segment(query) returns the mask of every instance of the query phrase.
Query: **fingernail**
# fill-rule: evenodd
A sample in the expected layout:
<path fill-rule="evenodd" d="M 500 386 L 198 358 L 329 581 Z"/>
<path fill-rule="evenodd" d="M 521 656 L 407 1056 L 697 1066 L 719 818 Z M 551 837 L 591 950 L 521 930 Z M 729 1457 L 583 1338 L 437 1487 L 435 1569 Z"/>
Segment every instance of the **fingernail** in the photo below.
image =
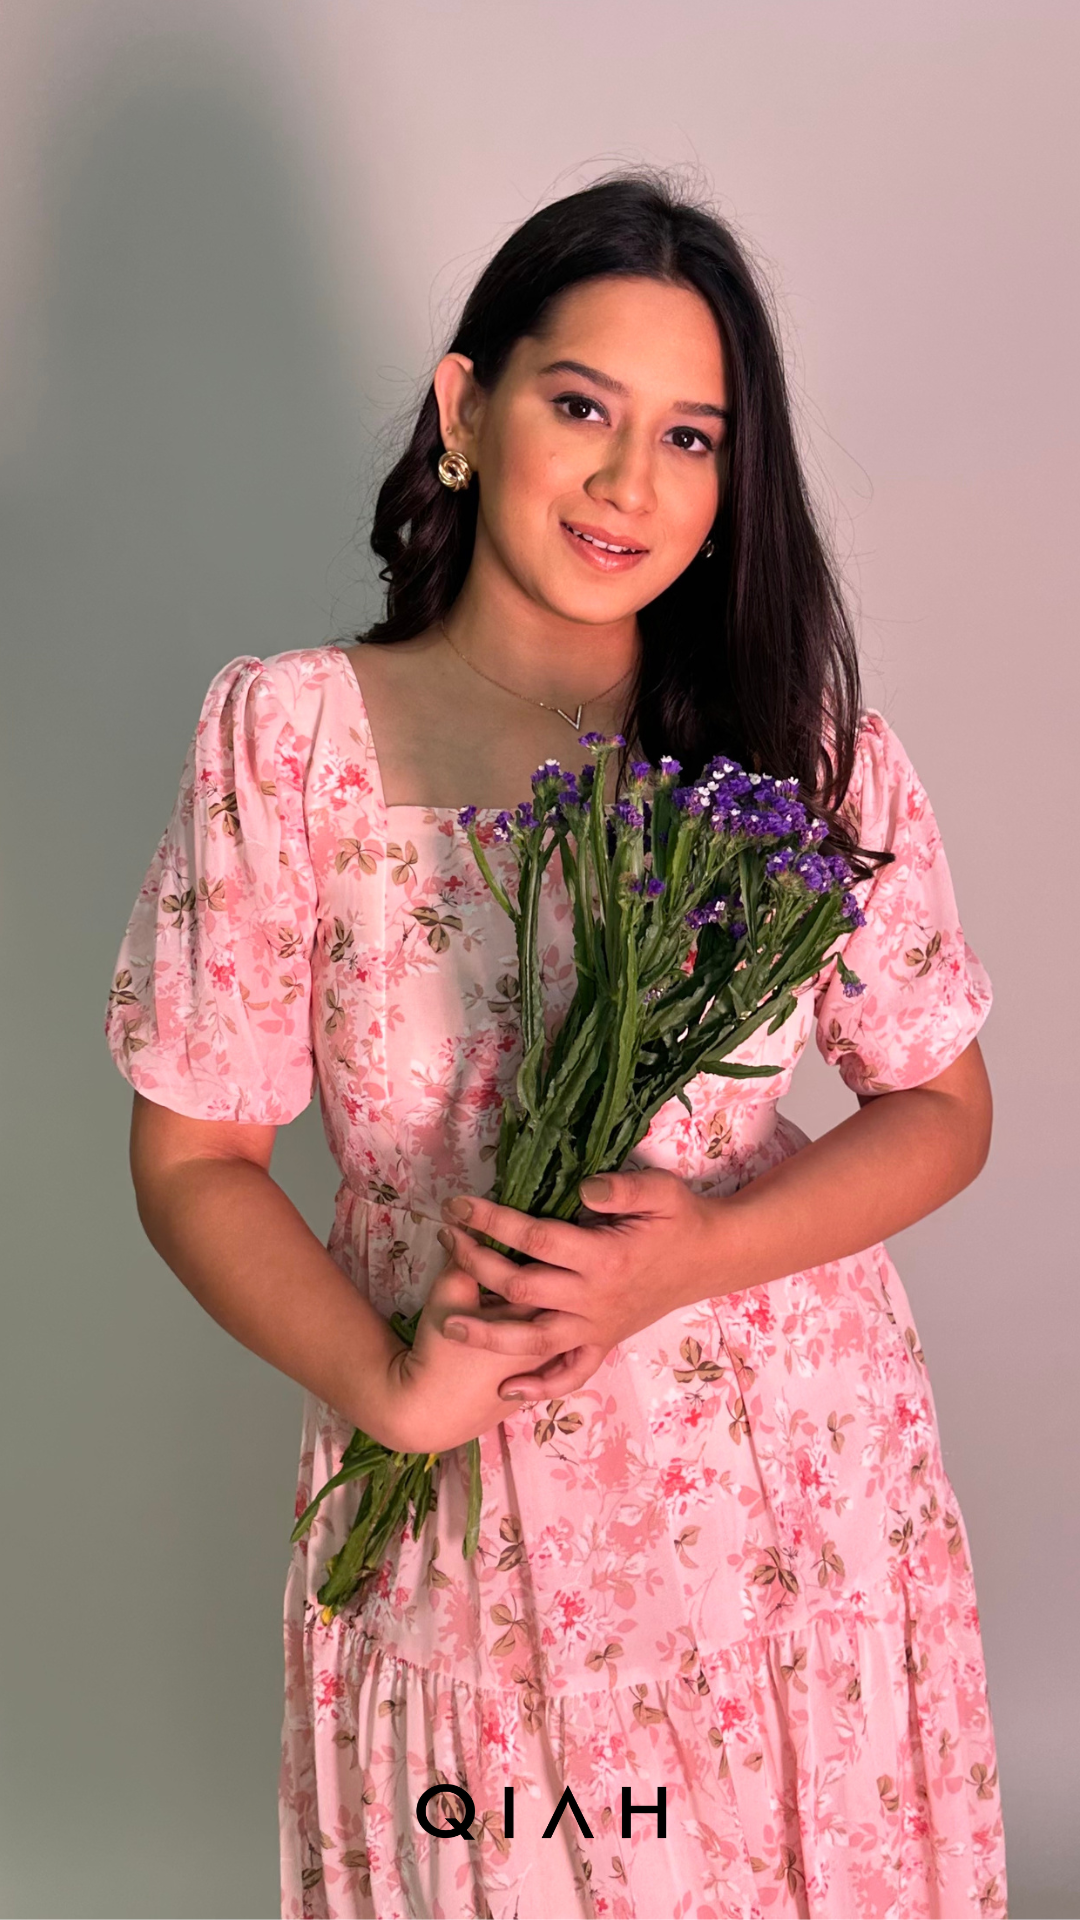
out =
<path fill-rule="evenodd" d="M 460 1323 L 446 1322 L 443 1331 L 446 1336 L 456 1341 L 467 1341 L 467 1329 Z"/>
<path fill-rule="evenodd" d="M 455 1221 L 466 1221 L 471 1217 L 472 1203 L 467 1197 L 458 1197 L 444 1202 L 442 1210 L 445 1217 Z"/>
<path fill-rule="evenodd" d="M 591 1176 L 581 1183 L 579 1191 L 587 1206 L 590 1197 L 603 1200 L 609 1197 L 611 1189 L 610 1181 L 602 1176 Z"/>
<path fill-rule="evenodd" d="M 524 1393 L 515 1390 L 500 1394 L 500 1398 L 506 1401 L 524 1402 L 527 1397 Z"/>
<path fill-rule="evenodd" d="M 437 1238 L 441 1245 L 448 1251 L 452 1251 L 454 1243 L 452 1234 L 444 1227 L 438 1230 Z"/>

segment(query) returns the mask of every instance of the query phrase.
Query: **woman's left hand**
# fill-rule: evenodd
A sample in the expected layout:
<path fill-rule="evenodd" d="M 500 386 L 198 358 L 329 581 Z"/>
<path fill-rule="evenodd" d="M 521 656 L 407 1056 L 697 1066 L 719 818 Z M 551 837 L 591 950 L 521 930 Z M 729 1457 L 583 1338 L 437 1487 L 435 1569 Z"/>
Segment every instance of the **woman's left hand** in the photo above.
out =
<path fill-rule="evenodd" d="M 501 1397 L 519 1396 L 526 1401 L 566 1395 L 589 1379 L 612 1347 L 681 1305 L 727 1290 L 719 1266 L 722 1199 L 696 1194 L 680 1176 L 661 1168 L 596 1175 L 582 1183 L 581 1196 L 590 1217 L 586 1225 L 533 1216 L 476 1196 L 458 1196 L 442 1206 L 452 1263 L 510 1304 L 511 1316 L 498 1305 L 455 1314 L 443 1324 L 444 1336 L 459 1322 L 471 1346 L 526 1361 L 542 1361 L 535 1371 L 509 1375 L 500 1385 Z M 483 1233 L 530 1256 L 530 1264 L 522 1265 L 471 1237 Z M 468 1206 L 468 1231 L 452 1208 Z M 536 1309 L 532 1318 L 519 1317 L 527 1309 Z"/>

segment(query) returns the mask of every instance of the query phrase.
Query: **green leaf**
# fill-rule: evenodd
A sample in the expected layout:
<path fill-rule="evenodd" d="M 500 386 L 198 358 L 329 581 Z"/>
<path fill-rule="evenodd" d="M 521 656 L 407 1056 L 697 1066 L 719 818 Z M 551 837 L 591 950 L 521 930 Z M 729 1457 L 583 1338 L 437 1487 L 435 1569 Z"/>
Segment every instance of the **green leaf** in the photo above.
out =
<path fill-rule="evenodd" d="M 324 1498 L 336 1487 L 378 1471 L 388 1454 L 377 1442 L 370 1442 L 370 1454 L 356 1459 L 353 1463 L 343 1467 L 323 1485 L 296 1522 L 289 1538 L 294 1545 L 311 1524 Z"/>
<path fill-rule="evenodd" d="M 495 1184 L 497 1188 L 504 1177 L 508 1159 L 521 1124 L 520 1116 L 509 1099 L 504 1099 L 500 1129 L 497 1145 L 495 1163 Z"/>
<path fill-rule="evenodd" d="M 520 1064 L 516 1078 L 516 1087 L 518 1099 L 526 1114 L 530 1116 L 535 1115 L 540 1103 L 540 1078 L 546 1035 L 541 1031 Z"/>
<path fill-rule="evenodd" d="M 605 1089 L 589 1132 L 582 1175 L 595 1169 L 606 1150 L 613 1121 L 618 1122 L 628 1094 L 635 1064 L 635 1042 L 640 1033 L 641 1017 L 637 987 L 637 951 L 634 942 L 628 942 L 624 951 L 625 969 L 619 985 L 616 1043 L 613 1056 L 609 1057 Z"/>
<path fill-rule="evenodd" d="M 407 1318 L 399 1309 L 390 1315 L 390 1324 L 394 1331 L 410 1346 L 414 1343 L 416 1329 L 420 1318 L 419 1312 Z M 350 1459 L 353 1446 L 363 1437 L 358 1429 L 343 1458 Z"/>
<path fill-rule="evenodd" d="M 475 827 L 469 826 L 466 831 L 473 853 L 486 884 L 502 908 L 516 925 L 518 914 L 517 908 L 494 877 L 485 853 L 476 834 Z"/>
<path fill-rule="evenodd" d="M 466 1518 L 462 1547 L 463 1557 L 472 1557 L 477 1550 L 482 1504 L 482 1483 L 479 1440 L 475 1438 L 467 1444 L 469 1484 Z"/>
<path fill-rule="evenodd" d="M 769 1035 L 779 1029 L 795 1011 L 797 1003 L 793 995 L 788 995 L 780 1001 L 777 1011 L 767 1029 Z"/>
<path fill-rule="evenodd" d="M 519 1135 L 510 1156 L 503 1196 L 505 1203 L 527 1209 L 531 1195 L 539 1183 L 560 1135 L 565 1129 L 594 1070 L 596 1054 L 602 1051 L 605 1034 L 610 1022 L 610 1011 L 599 1001 L 591 1010 L 558 1075 L 549 1077 L 542 1111 Z"/>
<path fill-rule="evenodd" d="M 744 1078 L 772 1076 L 783 1070 L 779 1065 L 755 1065 L 727 1061 L 721 1056 L 714 1060 L 712 1056 L 707 1056 L 699 1062 L 699 1070 L 734 1078 Z"/>

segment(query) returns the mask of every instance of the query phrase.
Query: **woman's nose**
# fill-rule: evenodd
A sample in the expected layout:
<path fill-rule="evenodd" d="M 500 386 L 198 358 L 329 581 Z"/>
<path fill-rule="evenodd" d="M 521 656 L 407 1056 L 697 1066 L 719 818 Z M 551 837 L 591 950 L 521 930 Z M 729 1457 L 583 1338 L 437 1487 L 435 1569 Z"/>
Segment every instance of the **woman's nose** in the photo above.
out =
<path fill-rule="evenodd" d="M 655 506 L 655 488 L 651 448 L 645 441 L 630 434 L 616 434 L 610 443 L 607 459 L 586 484 L 586 491 L 594 497 L 605 499 L 620 511 L 628 513 L 647 511 Z"/>

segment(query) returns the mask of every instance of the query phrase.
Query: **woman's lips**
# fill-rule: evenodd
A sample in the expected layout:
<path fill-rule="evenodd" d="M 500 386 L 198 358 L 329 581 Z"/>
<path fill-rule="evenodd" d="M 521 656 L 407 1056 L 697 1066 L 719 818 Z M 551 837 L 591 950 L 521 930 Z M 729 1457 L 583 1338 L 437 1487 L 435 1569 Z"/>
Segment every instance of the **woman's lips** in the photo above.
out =
<path fill-rule="evenodd" d="M 644 558 L 647 550 L 624 553 L 616 553 L 597 546 L 576 533 L 565 523 L 559 522 L 564 535 L 580 557 L 595 570 L 605 573 L 620 573 L 633 567 Z"/>

